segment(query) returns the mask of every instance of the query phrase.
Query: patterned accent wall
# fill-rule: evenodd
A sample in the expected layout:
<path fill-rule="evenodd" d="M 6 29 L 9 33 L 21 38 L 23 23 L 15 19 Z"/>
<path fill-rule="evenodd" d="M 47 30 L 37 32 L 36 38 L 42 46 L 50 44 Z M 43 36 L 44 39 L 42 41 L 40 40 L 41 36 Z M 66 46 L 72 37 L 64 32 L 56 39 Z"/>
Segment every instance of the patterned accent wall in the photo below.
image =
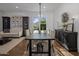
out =
<path fill-rule="evenodd" d="M 10 32 L 17 32 L 21 30 L 22 30 L 22 17 L 20 16 L 13 16 L 9 19 L 11 19 L 10 25 L 11 23 L 10 27 L 11 25 L 11 29 Z"/>

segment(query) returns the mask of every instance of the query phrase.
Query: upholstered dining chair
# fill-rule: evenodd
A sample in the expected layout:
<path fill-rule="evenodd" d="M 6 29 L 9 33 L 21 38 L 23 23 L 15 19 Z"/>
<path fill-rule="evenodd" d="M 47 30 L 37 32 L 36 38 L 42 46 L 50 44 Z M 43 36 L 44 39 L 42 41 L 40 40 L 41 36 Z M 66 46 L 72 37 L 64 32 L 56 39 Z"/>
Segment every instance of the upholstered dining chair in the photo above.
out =
<path fill-rule="evenodd" d="M 26 31 L 26 37 L 30 36 L 31 34 L 30 30 L 28 28 Z M 27 51 L 29 47 L 29 45 L 28 40 L 27 42 Z"/>
<path fill-rule="evenodd" d="M 29 29 L 27 29 L 26 32 L 26 37 L 31 35 L 31 33 Z"/>

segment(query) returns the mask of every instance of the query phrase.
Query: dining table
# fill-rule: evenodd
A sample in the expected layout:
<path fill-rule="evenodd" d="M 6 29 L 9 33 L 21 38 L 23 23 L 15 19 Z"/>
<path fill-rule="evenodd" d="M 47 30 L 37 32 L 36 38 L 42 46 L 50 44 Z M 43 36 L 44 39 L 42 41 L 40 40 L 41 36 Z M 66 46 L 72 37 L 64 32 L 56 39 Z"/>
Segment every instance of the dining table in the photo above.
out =
<path fill-rule="evenodd" d="M 34 33 L 26 37 L 26 40 L 29 40 L 29 56 L 32 56 L 33 53 L 36 54 L 40 54 L 38 53 L 44 54 L 48 54 L 48 56 L 51 56 L 51 43 L 53 39 L 54 41 L 54 38 L 48 34 L 46 33 Z M 38 41 L 42 40 L 41 41 L 47 40 L 48 44 L 48 51 L 46 52 L 37 52 L 35 51 L 34 53 L 32 50 L 32 40 L 40 40 Z M 54 52 L 54 47 L 53 50 Z"/>

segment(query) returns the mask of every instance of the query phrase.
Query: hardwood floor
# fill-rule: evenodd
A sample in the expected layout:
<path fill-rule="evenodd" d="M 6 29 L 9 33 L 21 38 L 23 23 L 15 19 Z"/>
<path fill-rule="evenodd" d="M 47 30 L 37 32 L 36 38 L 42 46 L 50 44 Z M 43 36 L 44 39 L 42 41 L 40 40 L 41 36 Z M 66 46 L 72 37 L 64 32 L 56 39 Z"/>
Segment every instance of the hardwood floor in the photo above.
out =
<path fill-rule="evenodd" d="M 79 56 L 79 53 L 75 51 L 69 51 L 67 50 L 63 47 L 56 41 L 54 41 L 54 43 L 53 47 L 54 45 L 55 55 L 64 56 Z"/>
<path fill-rule="evenodd" d="M 77 52 L 70 51 L 72 52 L 69 52 L 75 56 L 79 56 L 79 53 Z"/>
<path fill-rule="evenodd" d="M 54 52 L 52 51 L 51 54 L 53 54 L 51 56 L 79 56 L 79 53 L 74 51 L 67 51 L 64 47 L 61 46 L 57 41 L 54 41 L 52 48 L 54 47 Z M 48 56 L 44 54 L 37 54 L 37 55 L 36 54 L 32 56 Z M 24 56 L 29 56 L 29 51 L 28 50 L 26 50 L 26 53 L 24 54 Z M 51 50 L 53 50 L 51 49 Z M 27 41 L 28 42 L 28 41 Z"/>
<path fill-rule="evenodd" d="M 42 44 L 44 45 L 43 50 L 44 52 L 48 51 L 48 41 L 46 41 Z M 31 54 L 34 56 L 48 56 L 48 54 Z M 26 50 L 26 54 L 24 55 L 29 56 L 29 50 L 30 49 Z M 53 49 L 51 49 L 51 56 L 54 56 Z M 33 49 L 32 47 L 33 51 L 34 51 L 38 50 L 37 49 L 35 46 Z M 34 43 L 38 41 L 36 41 L 34 42 L 33 40 L 32 45 L 33 46 L 37 43 Z M 26 40 L 26 46 L 28 44 L 28 40 Z M 27 48 L 26 47 L 26 49 L 27 49 Z"/>

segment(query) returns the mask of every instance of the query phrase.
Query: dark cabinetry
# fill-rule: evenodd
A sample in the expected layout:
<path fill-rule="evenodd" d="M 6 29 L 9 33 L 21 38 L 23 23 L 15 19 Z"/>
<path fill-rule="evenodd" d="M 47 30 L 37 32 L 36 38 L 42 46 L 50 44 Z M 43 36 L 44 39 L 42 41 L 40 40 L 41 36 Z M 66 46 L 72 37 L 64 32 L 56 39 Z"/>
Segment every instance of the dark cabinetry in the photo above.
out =
<path fill-rule="evenodd" d="M 10 32 L 10 17 L 2 17 L 3 19 L 3 32 Z"/>
<path fill-rule="evenodd" d="M 68 50 L 73 50 L 77 51 L 77 32 L 73 32 L 60 30 L 56 30 L 55 33 L 55 37 L 58 42 Z"/>
<path fill-rule="evenodd" d="M 25 36 L 25 32 L 28 28 L 29 30 L 29 17 L 23 17 L 23 36 Z"/>

